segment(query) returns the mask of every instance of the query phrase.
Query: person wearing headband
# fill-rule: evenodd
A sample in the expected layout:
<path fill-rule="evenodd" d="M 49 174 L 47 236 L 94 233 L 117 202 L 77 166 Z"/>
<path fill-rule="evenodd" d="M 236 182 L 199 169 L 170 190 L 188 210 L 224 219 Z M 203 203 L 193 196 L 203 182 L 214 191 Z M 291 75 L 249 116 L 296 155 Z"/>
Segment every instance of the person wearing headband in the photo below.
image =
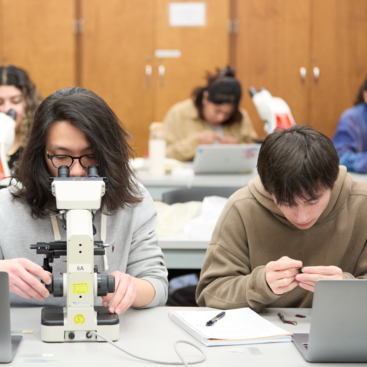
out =
<path fill-rule="evenodd" d="M 198 87 L 194 92 L 192 98 L 186 100 L 176 104 L 169 110 L 164 119 L 164 127 L 167 146 L 166 155 L 169 158 L 173 158 L 182 161 L 190 161 L 194 158 L 197 146 L 203 144 L 215 144 L 215 143 L 226 144 L 253 143 L 257 136 L 247 112 L 239 106 L 242 93 L 240 84 L 235 77 L 235 73 L 232 68 L 228 67 L 215 75 L 208 75 L 208 85 L 205 87 Z"/>

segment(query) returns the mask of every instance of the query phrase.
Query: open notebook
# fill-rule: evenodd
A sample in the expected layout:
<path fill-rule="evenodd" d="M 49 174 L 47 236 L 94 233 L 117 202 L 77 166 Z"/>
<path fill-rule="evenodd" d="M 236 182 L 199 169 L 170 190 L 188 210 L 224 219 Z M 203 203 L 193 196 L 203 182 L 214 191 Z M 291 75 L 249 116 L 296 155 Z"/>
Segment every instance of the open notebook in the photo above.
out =
<path fill-rule="evenodd" d="M 227 310 L 224 317 L 218 321 L 212 326 L 206 326 L 206 323 L 220 313 L 220 310 L 208 311 L 170 311 L 169 315 L 171 319 L 205 345 L 211 346 L 264 343 L 277 342 L 288 342 L 292 341 L 292 334 L 276 326 L 263 318 L 249 308 L 240 308 L 242 309 Z"/>

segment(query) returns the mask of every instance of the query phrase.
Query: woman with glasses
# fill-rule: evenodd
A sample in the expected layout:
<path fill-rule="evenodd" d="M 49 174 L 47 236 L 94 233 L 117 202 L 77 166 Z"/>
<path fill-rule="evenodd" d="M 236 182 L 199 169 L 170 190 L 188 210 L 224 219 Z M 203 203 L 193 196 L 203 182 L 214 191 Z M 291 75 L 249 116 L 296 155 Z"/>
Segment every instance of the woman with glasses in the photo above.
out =
<path fill-rule="evenodd" d="M 55 240 L 55 226 L 63 241 L 67 236 L 56 207 L 55 198 L 49 190 L 49 177 L 58 177 L 58 167 L 68 165 L 71 177 L 86 177 L 90 165 L 98 165 L 99 175 L 108 179 L 108 189 L 102 199 L 102 208 L 94 215 L 94 225 L 97 231 L 95 241 L 101 240 L 102 233 L 106 233 L 105 242 L 112 245 L 106 249 L 106 260 L 96 255 L 95 263 L 101 271 L 106 271 L 115 277 L 115 295 L 109 307 L 110 312 L 122 313 L 129 307 L 151 307 L 165 304 L 167 296 L 167 272 L 155 232 L 156 212 L 152 199 L 145 189 L 136 180 L 129 164 L 129 158 L 134 154 L 128 143 L 129 135 L 121 126 L 115 114 L 103 100 L 91 91 L 76 87 L 72 87 L 57 91 L 43 101 L 36 113 L 30 139 L 13 174 L 16 184 L 0 192 L 0 260 L 0 271 L 9 272 L 12 305 L 62 305 L 65 299 L 50 297 L 48 292 L 36 277 L 40 278 L 46 284 L 50 284 L 50 274 L 41 268 L 42 258 L 30 249 L 30 245 L 39 242 L 51 242 Z M 53 265 L 54 272 L 65 272 L 65 263 L 57 259 Z M 101 302 L 105 307 L 111 302 L 112 294 L 102 298 Z"/>
<path fill-rule="evenodd" d="M 8 162 L 9 167 L 12 168 L 14 164 L 19 158 L 20 153 L 28 140 L 35 112 L 42 100 L 38 91 L 26 72 L 20 68 L 11 65 L 9 66 L 0 66 L 0 112 L 7 114 L 11 109 L 15 111 L 16 115 L 15 123 L 15 137 L 13 145 L 7 153 L 9 161 Z"/>

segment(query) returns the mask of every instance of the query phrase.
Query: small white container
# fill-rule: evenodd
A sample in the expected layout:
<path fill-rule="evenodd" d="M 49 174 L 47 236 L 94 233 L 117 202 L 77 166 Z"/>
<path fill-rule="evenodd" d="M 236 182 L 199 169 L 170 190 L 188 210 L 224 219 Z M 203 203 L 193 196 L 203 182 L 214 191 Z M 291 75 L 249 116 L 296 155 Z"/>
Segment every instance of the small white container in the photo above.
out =
<path fill-rule="evenodd" d="M 163 128 L 163 123 L 155 122 L 150 125 L 149 153 L 149 171 L 152 176 L 165 176 L 165 163 L 166 147 L 166 143 Z"/>

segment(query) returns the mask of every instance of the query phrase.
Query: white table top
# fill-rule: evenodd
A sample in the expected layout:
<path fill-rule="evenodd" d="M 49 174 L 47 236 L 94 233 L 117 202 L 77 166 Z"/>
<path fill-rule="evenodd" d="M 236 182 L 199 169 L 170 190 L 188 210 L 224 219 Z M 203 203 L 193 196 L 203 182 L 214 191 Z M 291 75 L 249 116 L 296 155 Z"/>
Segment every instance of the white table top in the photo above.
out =
<path fill-rule="evenodd" d="M 178 360 L 173 348 L 173 343 L 178 340 L 185 340 L 190 341 L 197 345 L 207 353 L 207 360 L 198 366 L 222 367 L 227 366 L 235 367 L 240 366 L 276 366 L 283 367 L 308 366 L 292 342 L 216 347 L 206 347 L 172 321 L 168 316 L 169 309 L 191 309 L 187 308 L 158 307 L 153 309 L 139 310 L 130 309 L 120 316 L 120 337 L 117 344 L 128 351 L 144 357 L 169 361 L 174 361 Z M 36 354 L 51 353 L 56 361 L 52 362 L 53 366 L 116 366 L 150 366 L 154 364 L 137 360 L 121 352 L 107 343 L 45 343 L 41 341 L 40 330 L 40 308 L 12 308 L 11 313 L 11 320 L 12 330 L 18 330 L 29 329 L 34 330 L 34 334 L 25 334 L 12 364 L 14 366 L 24 366 L 25 354 Z M 262 314 L 265 318 L 277 325 L 291 332 L 308 333 L 311 309 L 274 309 L 268 308 Z M 179 348 L 187 358 L 198 359 L 201 354 L 187 346 L 183 345 Z M 282 323 L 276 315 L 280 310 L 287 319 L 298 320 L 297 326 Z M 298 313 L 306 315 L 306 319 L 300 319 L 293 317 Z M 351 366 L 354 364 L 328 364 L 340 367 Z M 206 308 L 191 308 L 197 310 L 209 310 Z M 324 366 L 324 364 L 316 364 L 312 366 Z"/>

